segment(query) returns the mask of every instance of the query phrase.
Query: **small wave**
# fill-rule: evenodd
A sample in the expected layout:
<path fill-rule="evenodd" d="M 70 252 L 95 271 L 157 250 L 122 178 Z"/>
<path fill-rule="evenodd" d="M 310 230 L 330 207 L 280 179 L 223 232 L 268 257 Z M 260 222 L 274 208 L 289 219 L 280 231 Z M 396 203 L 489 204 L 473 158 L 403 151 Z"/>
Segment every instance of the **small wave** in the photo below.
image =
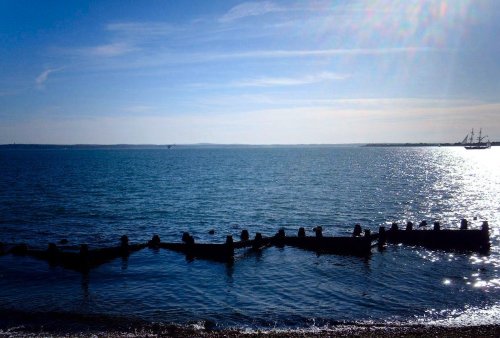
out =
<path fill-rule="evenodd" d="M 473 307 L 467 307 L 462 310 L 453 310 L 431 311 L 426 315 L 417 319 L 415 323 L 420 324 L 436 326 L 458 327 L 469 326 L 494 325 L 500 325 L 500 304 L 495 304 L 495 305 L 483 308 Z"/>

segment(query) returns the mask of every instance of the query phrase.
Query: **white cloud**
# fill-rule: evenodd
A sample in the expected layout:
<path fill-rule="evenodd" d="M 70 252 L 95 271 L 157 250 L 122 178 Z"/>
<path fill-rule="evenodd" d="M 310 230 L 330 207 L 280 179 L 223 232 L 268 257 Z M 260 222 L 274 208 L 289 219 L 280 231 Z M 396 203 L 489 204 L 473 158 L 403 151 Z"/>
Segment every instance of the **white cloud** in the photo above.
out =
<path fill-rule="evenodd" d="M 36 88 L 39 89 L 43 89 L 46 81 L 47 81 L 50 74 L 61 70 L 64 68 L 50 68 L 45 70 L 37 76 L 35 80 Z"/>
<path fill-rule="evenodd" d="M 53 51 L 59 54 L 64 55 L 75 56 L 79 58 L 98 57 L 110 58 L 112 57 L 124 55 L 141 49 L 134 43 L 128 42 L 113 42 L 111 43 L 93 46 L 79 47 L 62 47 L 52 48 Z"/>
<path fill-rule="evenodd" d="M 153 67 L 158 67 L 170 64 L 180 64 L 218 62 L 225 60 L 252 59 L 289 59 L 305 57 L 310 57 L 325 58 L 337 56 L 380 56 L 392 54 L 409 54 L 431 52 L 436 52 L 438 51 L 430 48 L 408 47 L 400 48 L 385 48 L 355 49 L 321 49 L 287 50 L 258 50 L 239 52 L 230 52 L 212 53 L 208 52 L 200 53 L 174 53 L 170 51 L 154 53 L 145 57 L 139 58 L 132 62 L 128 61 L 123 64 L 113 64 L 114 68 L 120 66 L 124 68 Z M 443 49 L 438 52 L 446 52 Z"/>
<path fill-rule="evenodd" d="M 158 35 L 162 35 L 169 34 L 176 30 L 172 25 L 166 23 L 158 22 L 115 22 L 107 25 L 106 28 L 108 31 L 112 31 L 120 33 L 135 34 Z"/>
<path fill-rule="evenodd" d="M 111 43 L 108 44 L 92 47 L 85 49 L 90 55 L 108 57 L 119 56 L 137 50 L 138 48 L 127 43 Z"/>
<path fill-rule="evenodd" d="M 246 2 L 238 5 L 232 8 L 219 19 L 219 21 L 224 23 L 229 22 L 247 17 L 254 16 L 262 15 L 274 12 L 281 11 L 282 9 L 274 3 L 267 1 L 260 2 Z"/>
<path fill-rule="evenodd" d="M 155 110 L 155 107 L 148 105 L 129 105 L 131 106 L 127 106 L 122 109 L 124 112 L 131 113 L 146 113 L 151 112 Z"/>
<path fill-rule="evenodd" d="M 410 47 L 398 47 L 394 48 L 373 48 L 327 49 L 292 50 L 258 50 L 245 52 L 214 55 L 214 57 L 225 58 L 277 58 L 306 57 L 316 56 L 318 57 L 325 56 L 348 55 L 378 55 L 391 54 L 408 53 L 432 51 L 435 50 L 430 48 Z"/>
<path fill-rule="evenodd" d="M 288 77 L 276 78 L 266 77 L 249 80 L 246 80 L 231 84 L 231 86 L 238 87 L 261 87 L 284 86 L 293 86 L 304 85 L 326 81 L 334 81 L 343 80 L 349 77 L 348 75 L 328 72 L 322 72 L 322 73 L 303 76 L 301 77 Z"/>

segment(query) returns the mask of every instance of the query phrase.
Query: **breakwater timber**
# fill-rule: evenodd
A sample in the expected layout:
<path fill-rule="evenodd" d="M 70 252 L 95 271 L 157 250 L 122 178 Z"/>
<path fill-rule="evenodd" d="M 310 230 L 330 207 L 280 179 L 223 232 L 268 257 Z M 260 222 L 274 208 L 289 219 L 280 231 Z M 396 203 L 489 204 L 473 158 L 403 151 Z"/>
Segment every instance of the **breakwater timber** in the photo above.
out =
<path fill-rule="evenodd" d="M 408 222 L 405 230 L 400 231 L 397 223 L 393 223 L 390 230 L 386 231 L 384 227 L 380 227 L 379 233 L 372 235 L 370 229 L 365 229 L 363 236 L 361 225 L 356 223 L 351 236 L 323 236 L 323 228 L 319 225 L 313 229 L 315 236 L 307 236 L 304 227 L 299 228 L 297 236 L 287 236 L 284 229 L 280 229 L 273 237 L 263 237 L 261 233 L 256 233 L 255 238 L 250 241 L 248 230 L 241 230 L 240 241 L 234 242 L 232 234 L 227 236 L 225 243 L 196 243 L 194 238 L 186 231 L 182 236 L 182 242 L 162 242 L 159 235 L 154 235 L 149 242 L 141 244 L 130 244 L 128 236 L 124 235 L 120 238 L 120 245 L 115 247 L 108 247 L 89 250 L 89 244 L 81 244 L 77 251 L 72 247 L 59 247 L 51 242 L 46 250 L 31 249 L 25 244 L 8 244 L 0 243 L 0 254 L 13 254 L 19 256 L 27 256 L 47 261 L 50 265 L 59 265 L 63 267 L 84 272 L 119 257 L 125 257 L 136 251 L 146 248 L 171 250 L 185 254 L 188 260 L 198 258 L 230 263 L 234 260 L 235 249 L 244 249 L 261 250 L 270 246 L 284 247 L 285 245 L 315 252 L 319 254 L 337 254 L 363 256 L 369 255 L 373 246 L 372 242 L 378 240 L 377 246 L 380 250 L 388 242 L 422 246 L 434 249 L 467 251 L 488 252 L 490 247 L 489 232 L 489 225 L 487 221 L 483 221 L 480 230 L 468 229 L 469 222 L 462 218 L 460 229 L 441 229 L 440 223 L 436 221 L 432 230 L 413 230 L 413 222 Z M 427 222 L 422 220 L 420 227 L 427 227 Z"/>

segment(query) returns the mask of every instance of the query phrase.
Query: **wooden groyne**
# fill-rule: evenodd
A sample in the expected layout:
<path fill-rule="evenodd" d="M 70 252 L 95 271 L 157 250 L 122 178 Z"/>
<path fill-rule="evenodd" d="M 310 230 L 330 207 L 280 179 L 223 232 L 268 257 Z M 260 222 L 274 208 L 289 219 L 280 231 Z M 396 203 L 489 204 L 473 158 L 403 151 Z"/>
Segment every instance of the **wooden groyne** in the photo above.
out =
<path fill-rule="evenodd" d="M 146 248 L 146 244 L 129 244 L 128 237 L 125 235 L 121 237 L 119 246 L 106 248 L 90 249 L 87 244 L 82 244 L 78 247 L 57 246 L 56 244 L 50 242 L 46 250 L 34 249 L 29 248 L 27 244 L 19 244 L 11 246 L 7 246 L 0 243 L 0 253 L 8 253 L 19 256 L 26 256 L 46 261 L 53 266 L 61 266 L 68 269 L 81 271 L 85 271 L 111 261 L 116 258 L 121 257 L 126 257 L 133 252 Z"/>
<path fill-rule="evenodd" d="M 460 229 L 455 230 L 451 229 L 441 229 L 441 225 L 438 221 L 434 222 L 432 229 L 421 229 L 427 227 L 427 221 L 422 221 L 419 226 L 420 229 L 414 230 L 412 222 L 408 222 L 405 229 L 400 229 L 397 223 L 393 223 L 390 229 L 386 231 L 385 227 L 380 227 L 379 232 L 379 244 L 392 243 L 399 243 L 426 247 L 431 249 L 454 250 L 465 251 L 488 252 L 490 248 L 489 229 L 489 225 L 487 221 L 482 222 L 481 229 L 468 229 L 469 222 L 465 219 L 462 219 Z"/>
<path fill-rule="evenodd" d="M 368 229 L 366 229 L 363 237 L 361 234 L 361 225 L 356 225 L 352 236 L 341 237 L 329 236 L 324 236 L 322 232 L 322 227 L 319 226 L 314 229 L 315 236 L 307 236 L 304 228 L 302 226 L 299 230 L 297 236 L 286 236 L 282 228 L 274 238 L 274 243 L 277 245 L 285 245 L 299 248 L 304 250 L 313 251 L 318 253 L 352 255 L 363 256 L 371 254 L 372 242 L 375 238 Z"/>
<path fill-rule="evenodd" d="M 200 258 L 204 259 L 208 259 L 216 261 L 230 261 L 234 256 L 234 245 L 232 236 L 227 236 L 226 242 L 222 244 L 196 243 L 193 237 L 186 232 L 182 235 L 182 243 L 161 242 L 159 235 L 154 235 L 147 245 L 150 248 L 156 249 L 160 248 L 180 252 L 186 255 L 188 259 Z"/>
<path fill-rule="evenodd" d="M 300 227 L 296 236 L 287 236 L 284 229 L 280 229 L 274 236 L 266 237 L 257 232 L 252 240 L 247 230 L 242 230 L 239 241 L 234 241 L 231 235 L 227 236 L 225 242 L 220 244 L 204 243 L 196 243 L 194 238 L 186 231 L 182 236 L 182 242 L 162 242 L 158 235 L 154 235 L 149 242 L 141 244 L 130 244 L 127 235 L 121 237 L 119 246 L 94 249 L 90 249 L 86 243 L 76 247 L 60 246 L 50 242 L 46 250 L 28 248 L 27 244 L 7 245 L 0 242 L 0 255 L 7 254 L 22 256 L 27 256 L 46 261 L 52 265 L 80 271 L 86 271 L 120 257 L 125 258 L 132 253 L 147 247 L 154 249 L 167 249 L 185 254 L 188 260 L 197 258 L 223 262 L 233 262 L 236 250 L 244 249 L 258 251 L 271 246 L 285 247 L 290 246 L 322 254 L 334 254 L 364 256 L 370 255 L 372 247 L 377 246 L 382 249 L 387 243 L 400 243 L 408 245 L 426 247 L 432 249 L 470 251 L 485 253 L 490 249 L 489 232 L 489 226 L 487 220 L 482 223 L 481 229 L 468 229 L 469 221 L 462 219 L 460 229 L 441 229 L 440 222 L 434 222 L 433 229 L 426 229 L 427 222 L 421 222 L 418 229 L 413 229 L 413 223 L 409 221 L 404 229 L 400 229 L 398 223 L 393 223 L 389 231 L 380 226 L 378 233 L 374 234 L 368 229 L 362 230 L 361 225 L 356 224 L 351 236 L 324 236 L 322 227 L 313 228 L 314 236 L 308 236 L 304 228 Z"/>

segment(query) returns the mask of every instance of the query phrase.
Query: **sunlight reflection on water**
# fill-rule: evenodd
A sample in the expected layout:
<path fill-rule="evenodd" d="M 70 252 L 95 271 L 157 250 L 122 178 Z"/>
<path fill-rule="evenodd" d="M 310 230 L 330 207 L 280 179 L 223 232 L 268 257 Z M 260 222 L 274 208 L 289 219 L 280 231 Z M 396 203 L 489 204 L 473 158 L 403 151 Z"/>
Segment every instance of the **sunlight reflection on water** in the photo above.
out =
<path fill-rule="evenodd" d="M 500 198 L 500 148 L 494 148 L 483 151 L 468 151 L 462 148 L 444 148 L 434 152 L 432 164 L 441 169 L 434 171 L 440 174 L 439 179 L 434 182 L 429 190 L 433 198 L 428 200 L 427 210 L 431 219 L 433 214 L 433 210 L 438 204 L 440 210 L 445 210 L 440 219 L 443 228 L 458 228 L 461 217 L 473 216 L 469 220 L 474 228 L 479 228 L 482 220 L 488 220 L 490 227 L 491 254 L 486 256 L 475 254 L 470 255 L 470 265 L 478 267 L 480 272 L 462 278 L 471 278 L 465 283 L 476 288 L 498 288 L 498 271 L 500 267 L 499 243 L 500 231 L 500 206 L 498 202 Z M 433 262 L 444 260 L 451 261 L 457 259 L 451 254 L 446 256 L 438 252 L 430 250 L 421 250 L 420 255 L 423 259 Z M 453 191 L 453 198 L 448 198 L 449 190 Z M 483 276 L 486 270 L 490 271 L 489 276 Z"/>
<path fill-rule="evenodd" d="M 433 210 L 432 205 L 439 204 L 443 206 L 453 203 L 453 208 L 443 208 L 448 210 L 448 214 L 443 216 L 443 221 L 456 227 L 461 218 L 451 210 L 455 210 L 464 215 L 471 215 L 480 219 L 488 220 L 494 224 L 498 224 L 500 210 L 497 202 L 500 200 L 500 158 L 500 148 L 494 148 L 484 151 L 468 151 L 462 148 L 448 148 L 434 152 L 433 164 L 440 169 L 435 171 L 440 176 L 429 189 L 432 200 L 427 210 Z"/>
<path fill-rule="evenodd" d="M 500 305 L 494 305 L 494 306 L 483 308 L 471 307 L 467 307 L 463 310 L 458 310 L 454 309 L 450 310 L 438 310 L 432 309 L 427 311 L 426 315 L 416 320 L 417 324 L 433 325 L 457 327 L 483 325 L 498 325 L 500 314 Z M 441 319 L 432 319 L 437 317 Z"/>

